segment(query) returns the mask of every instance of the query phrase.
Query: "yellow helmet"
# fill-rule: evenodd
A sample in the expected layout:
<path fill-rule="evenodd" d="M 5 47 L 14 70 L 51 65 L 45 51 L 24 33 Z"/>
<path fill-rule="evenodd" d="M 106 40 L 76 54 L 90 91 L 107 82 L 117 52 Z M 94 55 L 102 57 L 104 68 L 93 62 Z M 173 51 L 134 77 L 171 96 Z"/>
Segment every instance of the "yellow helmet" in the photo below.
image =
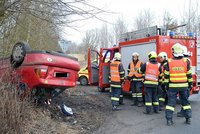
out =
<path fill-rule="evenodd" d="M 160 57 L 167 60 L 168 59 L 167 54 L 166 52 L 160 52 L 158 55 L 158 57 Z"/>
<path fill-rule="evenodd" d="M 172 50 L 173 56 L 177 57 L 182 56 L 183 56 L 183 48 L 181 44 L 180 43 L 176 43 L 172 46 Z"/>
<path fill-rule="evenodd" d="M 137 52 L 133 52 L 132 55 L 133 56 L 138 56 L 139 58 L 139 54 Z"/>
<path fill-rule="evenodd" d="M 148 59 L 157 58 L 157 56 L 156 52 L 153 51 L 149 52 L 148 56 L 150 58 Z"/>
<path fill-rule="evenodd" d="M 121 55 L 118 51 L 116 54 L 115 52 L 114 59 L 117 60 L 121 60 Z"/>

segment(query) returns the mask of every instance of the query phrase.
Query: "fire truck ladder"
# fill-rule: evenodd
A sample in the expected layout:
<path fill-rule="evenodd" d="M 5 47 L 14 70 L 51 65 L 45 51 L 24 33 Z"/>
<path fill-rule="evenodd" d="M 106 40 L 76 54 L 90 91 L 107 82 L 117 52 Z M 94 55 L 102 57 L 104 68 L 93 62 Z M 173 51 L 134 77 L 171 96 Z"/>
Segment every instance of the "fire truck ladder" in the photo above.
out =
<path fill-rule="evenodd" d="M 122 34 L 120 38 L 120 42 L 121 42 L 137 39 L 144 38 L 152 36 L 160 35 L 162 34 L 161 31 L 162 29 L 161 28 L 157 28 L 157 26 L 153 26 L 151 27 L 150 27 L 139 30 L 131 32 L 129 32 Z"/>

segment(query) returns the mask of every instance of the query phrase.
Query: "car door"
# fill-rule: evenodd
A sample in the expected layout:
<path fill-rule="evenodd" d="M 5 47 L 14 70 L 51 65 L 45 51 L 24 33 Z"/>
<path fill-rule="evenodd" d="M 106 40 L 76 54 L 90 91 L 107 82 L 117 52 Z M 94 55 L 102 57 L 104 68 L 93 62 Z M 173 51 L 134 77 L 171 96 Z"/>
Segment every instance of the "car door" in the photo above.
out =
<path fill-rule="evenodd" d="M 93 50 L 92 51 L 89 47 L 88 49 L 88 68 L 89 84 L 92 85 L 97 85 L 99 81 L 99 76 L 98 78 L 99 72 L 99 53 L 97 51 Z"/>
<path fill-rule="evenodd" d="M 119 52 L 119 48 L 118 47 L 114 47 L 112 48 L 103 48 L 100 50 L 99 71 L 99 88 L 103 89 L 104 88 L 108 88 L 110 86 L 109 83 L 109 78 L 110 68 L 110 64 L 113 59 L 115 53 L 118 52 Z"/>

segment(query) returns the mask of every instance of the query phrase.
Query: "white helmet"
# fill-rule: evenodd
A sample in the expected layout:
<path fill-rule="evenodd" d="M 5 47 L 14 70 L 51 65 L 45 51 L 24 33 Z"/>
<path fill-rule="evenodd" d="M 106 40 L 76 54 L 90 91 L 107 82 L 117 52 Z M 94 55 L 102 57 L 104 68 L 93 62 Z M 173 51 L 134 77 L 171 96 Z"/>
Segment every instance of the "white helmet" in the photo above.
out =
<path fill-rule="evenodd" d="M 133 56 L 138 56 L 139 58 L 139 54 L 137 52 L 133 52 L 132 55 Z"/>
<path fill-rule="evenodd" d="M 114 59 L 117 60 L 121 60 L 121 55 L 118 51 L 116 54 L 115 52 Z"/>
<path fill-rule="evenodd" d="M 167 60 L 168 59 L 167 54 L 166 52 L 160 52 L 158 55 L 158 57 L 160 57 Z"/>
<path fill-rule="evenodd" d="M 174 57 L 184 56 L 183 55 L 183 48 L 181 44 L 179 43 L 175 43 L 172 47 L 172 53 Z"/>
<path fill-rule="evenodd" d="M 189 56 L 190 55 L 188 51 L 187 52 L 187 47 L 186 46 L 182 46 L 183 52 L 184 57 L 185 56 Z"/>

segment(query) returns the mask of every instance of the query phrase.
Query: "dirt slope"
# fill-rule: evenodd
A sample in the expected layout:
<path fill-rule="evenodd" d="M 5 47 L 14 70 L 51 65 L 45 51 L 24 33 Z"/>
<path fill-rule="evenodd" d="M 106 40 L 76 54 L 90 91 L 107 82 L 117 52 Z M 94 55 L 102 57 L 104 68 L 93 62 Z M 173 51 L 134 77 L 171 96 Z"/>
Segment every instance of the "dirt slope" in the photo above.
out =
<path fill-rule="evenodd" d="M 99 93 L 96 88 L 97 87 L 85 86 L 77 86 L 76 88 L 72 88 L 67 90 L 58 97 L 52 102 L 51 106 L 48 107 L 46 106 L 34 108 L 32 120 L 29 124 L 29 129 L 28 127 L 27 133 L 38 134 L 46 133 L 57 134 L 86 134 L 91 133 L 103 124 L 106 118 L 109 114 L 111 112 L 110 103 L 110 99 L 108 93 Z M 68 115 L 68 117 L 63 114 L 62 113 L 58 107 L 58 105 L 62 103 L 63 101 L 65 104 L 73 109 L 74 115 L 70 117 Z"/>

